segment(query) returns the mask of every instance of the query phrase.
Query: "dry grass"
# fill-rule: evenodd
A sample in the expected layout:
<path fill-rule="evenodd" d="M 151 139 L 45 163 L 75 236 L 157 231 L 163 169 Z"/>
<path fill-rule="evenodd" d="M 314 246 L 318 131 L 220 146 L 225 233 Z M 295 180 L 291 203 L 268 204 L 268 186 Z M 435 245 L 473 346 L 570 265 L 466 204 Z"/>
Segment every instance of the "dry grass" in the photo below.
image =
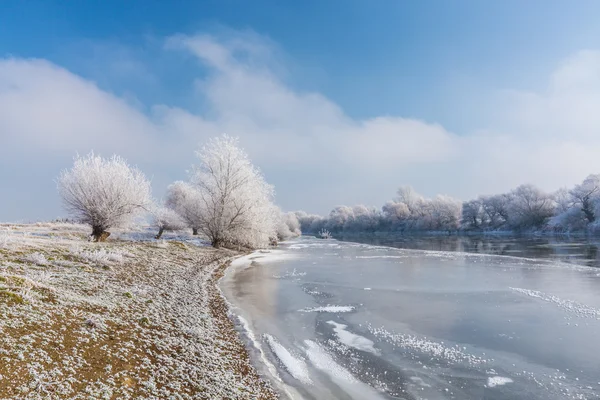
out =
<path fill-rule="evenodd" d="M 227 307 L 216 286 L 216 281 L 229 261 L 236 253 L 172 241 L 115 241 L 99 244 L 84 242 L 88 228 L 65 224 L 0 226 L 0 399 L 197 399 L 246 398 L 269 399 L 277 397 L 271 387 L 256 374 L 227 314 Z"/>

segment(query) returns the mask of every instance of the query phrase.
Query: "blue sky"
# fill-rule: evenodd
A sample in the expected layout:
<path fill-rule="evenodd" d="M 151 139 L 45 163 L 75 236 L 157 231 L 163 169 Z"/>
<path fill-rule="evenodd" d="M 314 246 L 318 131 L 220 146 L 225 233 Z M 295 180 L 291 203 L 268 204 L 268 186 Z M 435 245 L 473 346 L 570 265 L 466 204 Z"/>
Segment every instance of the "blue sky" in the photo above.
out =
<path fill-rule="evenodd" d="M 62 215 L 52 179 L 71 162 L 73 152 L 121 153 L 151 175 L 158 199 L 170 181 L 185 178 L 185 170 L 193 161 L 193 147 L 209 136 L 225 130 L 238 137 L 275 187 L 281 207 L 324 213 L 338 203 L 381 205 L 400 185 L 409 184 L 429 196 L 442 193 L 461 198 L 506 190 L 528 180 L 550 191 L 576 182 L 600 168 L 593 154 L 598 144 L 594 133 L 600 125 L 590 105 L 599 99 L 600 3 L 595 1 L 379 1 L 314 1 L 292 2 L 262 1 L 94 1 L 66 2 L 5 1 L 0 3 L 0 96 L 11 110 L 0 111 L 0 134 L 6 145 L 0 167 L 0 186 L 14 188 L 0 198 L 0 220 L 30 220 Z M 229 53 L 226 63 L 214 58 L 216 50 Z M 111 129 L 104 140 L 95 129 Z M 35 201 L 39 197 L 48 198 L 41 206 Z M 45 104 L 57 105 L 52 113 Z"/>

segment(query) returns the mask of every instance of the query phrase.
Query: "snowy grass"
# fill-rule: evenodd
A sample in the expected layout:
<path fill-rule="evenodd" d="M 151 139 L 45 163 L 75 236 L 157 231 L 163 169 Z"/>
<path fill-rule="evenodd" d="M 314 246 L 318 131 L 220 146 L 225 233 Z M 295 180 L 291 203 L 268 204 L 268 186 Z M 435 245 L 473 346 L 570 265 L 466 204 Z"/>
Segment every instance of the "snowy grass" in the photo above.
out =
<path fill-rule="evenodd" d="M 105 265 L 113 263 L 117 263 L 119 264 L 124 262 L 126 256 L 134 256 L 130 253 L 121 251 L 114 251 L 108 250 L 103 248 L 95 250 L 82 250 L 76 247 L 71 249 L 72 254 L 86 261 Z"/>
<path fill-rule="evenodd" d="M 11 245 L 12 241 L 12 238 L 8 232 L 4 231 L 0 231 L 0 249 L 9 249 Z"/>
<path fill-rule="evenodd" d="M 31 253 L 24 257 L 24 260 L 33 264 L 41 265 L 45 265 L 48 261 L 45 255 L 41 253 L 37 252 L 33 252 L 35 253 Z"/>
<path fill-rule="evenodd" d="M 105 244 L 86 242 L 89 228 L 77 225 L 44 223 L 35 225 L 0 226 L 5 247 L 0 248 L 0 399 L 78 399 L 82 398 L 105 399 L 163 398 L 184 399 L 210 398 L 271 399 L 276 397 L 269 384 L 260 379 L 251 365 L 244 347 L 227 315 L 227 306 L 215 285 L 226 264 L 237 253 L 174 242 L 108 240 Z M 99 264 L 110 268 L 96 268 Z"/>

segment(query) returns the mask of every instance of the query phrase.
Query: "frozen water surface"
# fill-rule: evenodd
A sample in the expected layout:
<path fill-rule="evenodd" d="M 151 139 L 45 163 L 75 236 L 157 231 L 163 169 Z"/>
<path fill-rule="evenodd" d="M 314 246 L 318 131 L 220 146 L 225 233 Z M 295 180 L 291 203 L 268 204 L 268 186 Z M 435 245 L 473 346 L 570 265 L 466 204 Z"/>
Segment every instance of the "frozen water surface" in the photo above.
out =
<path fill-rule="evenodd" d="M 258 252 L 238 260 L 222 281 L 222 289 L 240 320 L 259 369 L 279 386 L 284 397 L 312 399 L 600 399 L 600 273 L 586 243 L 520 243 L 515 239 L 480 245 L 482 250 L 439 245 L 441 239 L 418 239 L 419 243 L 380 243 L 407 248 L 398 248 L 304 237 L 284 244 L 272 252 Z"/>

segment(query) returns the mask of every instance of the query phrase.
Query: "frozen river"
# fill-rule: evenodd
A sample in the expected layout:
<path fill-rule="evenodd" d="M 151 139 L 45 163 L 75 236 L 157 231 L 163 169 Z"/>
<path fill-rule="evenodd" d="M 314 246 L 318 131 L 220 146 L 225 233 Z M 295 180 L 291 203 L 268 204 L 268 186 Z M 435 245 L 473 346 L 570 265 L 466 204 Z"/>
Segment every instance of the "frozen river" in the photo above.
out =
<path fill-rule="evenodd" d="M 594 267 L 564 263 L 560 258 L 536 256 L 527 258 L 505 255 L 395 248 L 302 237 L 268 252 L 258 252 L 236 261 L 220 284 L 232 307 L 255 361 L 262 373 L 269 375 L 285 396 L 294 398 L 317 399 L 600 399 L 600 270 Z"/>

